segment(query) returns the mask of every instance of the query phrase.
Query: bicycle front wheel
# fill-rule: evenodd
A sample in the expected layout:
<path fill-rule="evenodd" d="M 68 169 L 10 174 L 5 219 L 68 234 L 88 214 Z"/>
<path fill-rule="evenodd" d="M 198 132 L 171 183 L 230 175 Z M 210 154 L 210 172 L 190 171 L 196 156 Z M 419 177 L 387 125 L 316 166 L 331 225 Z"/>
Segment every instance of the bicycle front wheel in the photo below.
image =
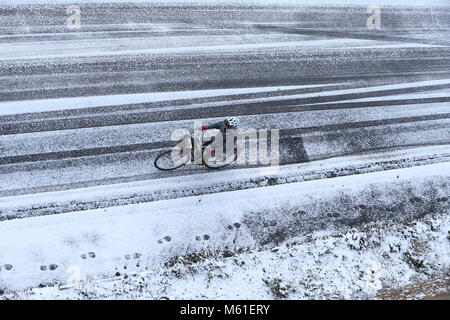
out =
<path fill-rule="evenodd" d="M 176 159 L 172 159 L 172 150 L 168 150 L 162 153 L 155 159 L 154 164 L 157 169 L 166 171 L 171 170 L 173 170 L 181 167 L 185 165 L 190 160 L 185 156 L 181 156 Z"/>

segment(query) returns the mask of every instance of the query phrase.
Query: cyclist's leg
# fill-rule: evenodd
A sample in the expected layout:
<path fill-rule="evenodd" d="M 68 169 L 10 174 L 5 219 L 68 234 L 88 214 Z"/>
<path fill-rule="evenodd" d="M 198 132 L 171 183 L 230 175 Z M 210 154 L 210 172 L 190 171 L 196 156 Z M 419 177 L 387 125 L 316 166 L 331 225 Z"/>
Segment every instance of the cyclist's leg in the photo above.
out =
<path fill-rule="evenodd" d="M 194 156 L 195 150 L 195 142 L 193 137 L 191 135 L 191 162 L 194 162 L 195 158 L 195 154 Z"/>
<path fill-rule="evenodd" d="M 191 151 L 191 162 L 195 162 L 195 151 L 196 147 L 195 142 L 193 137 L 191 137 L 192 148 Z M 207 145 L 211 144 L 212 142 L 213 141 L 210 141 L 203 143 L 201 147 L 201 152 L 199 156 L 200 156 L 202 161 L 198 164 L 203 164 L 203 153 Z"/>

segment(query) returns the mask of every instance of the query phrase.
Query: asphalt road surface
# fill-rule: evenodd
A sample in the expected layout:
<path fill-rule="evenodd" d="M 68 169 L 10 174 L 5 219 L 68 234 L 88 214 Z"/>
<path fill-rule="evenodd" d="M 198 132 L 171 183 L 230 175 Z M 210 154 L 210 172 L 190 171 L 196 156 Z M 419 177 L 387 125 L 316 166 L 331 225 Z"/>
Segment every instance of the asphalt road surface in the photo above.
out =
<path fill-rule="evenodd" d="M 218 6 L 168 6 L 117 4 L 80 5 L 81 17 L 79 30 L 67 27 L 67 5 L 0 6 L 0 192 L 3 196 L 75 187 L 105 183 L 201 173 L 209 170 L 200 166 L 187 166 L 175 172 L 162 172 L 153 167 L 153 160 L 162 149 L 171 145 L 170 134 L 177 128 L 193 129 L 193 120 L 211 123 L 228 116 L 239 116 L 243 128 L 280 129 L 280 164 L 296 163 L 373 150 L 389 150 L 405 146 L 450 144 L 450 7 L 381 7 L 380 29 L 368 29 L 367 6 L 334 7 Z"/>

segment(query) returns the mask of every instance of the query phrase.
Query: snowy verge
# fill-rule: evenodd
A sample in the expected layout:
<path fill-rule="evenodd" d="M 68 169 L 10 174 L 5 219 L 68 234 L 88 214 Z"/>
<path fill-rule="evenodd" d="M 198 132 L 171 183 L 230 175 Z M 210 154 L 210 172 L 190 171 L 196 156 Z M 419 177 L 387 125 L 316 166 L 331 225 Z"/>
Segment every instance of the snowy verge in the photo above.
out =
<path fill-rule="evenodd" d="M 292 238 L 322 230 L 343 230 L 360 226 L 375 221 L 403 222 L 436 214 L 447 214 L 449 209 L 448 196 L 450 192 L 450 166 L 448 162 L 409 168 L 272 186 L 125 206 L 5 221 L 0 222 L 0 262 L 1 266 L 0 289 L 5 290 L 19 290 L 41 285 L 64 284 L 70 280 L 74 269 L 84 276 L 99 277 L 113 276 L 121 268 L 129 264 L 140 265 L 150 269 L 158 268 L 163 263 L 203 249 L 243 251 L 279 244 Z"/>
<path fill-rule="evenodd" d="M 448 293 L 448 277 L 450 270 L 450 258 L 447 253 L 450 245 L 450 214 L 419 219 L 405 225 L 387 222 L 370 224 L 341 233 L 316 232 L 309 236 L 293 239 L 271 248 L 241 252 L 230 252 L 226 255 L 213 250 L 203 250 L 175 259 L 158 269 L 149 271 L 140 266 L 129 264 L 127 269 L 121 267 L 114 277 L 101 279 L 81 279 L 61 291 L 56 286 L 33 289 L 21 292 L 8 292 L 2 297 L 9 299 L 221 299 L 394 299 L 402 298 L 417 299 Z"/>

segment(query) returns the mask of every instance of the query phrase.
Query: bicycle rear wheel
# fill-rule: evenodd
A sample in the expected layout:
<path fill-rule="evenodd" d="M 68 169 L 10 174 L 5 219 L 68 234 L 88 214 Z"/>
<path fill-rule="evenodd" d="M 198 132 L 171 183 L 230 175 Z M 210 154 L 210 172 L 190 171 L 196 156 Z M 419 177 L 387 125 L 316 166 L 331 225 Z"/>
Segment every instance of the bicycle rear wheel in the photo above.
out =
<path fill-rule="evenodd" d="M 237 160 L 238 156 L 236 149 L 233 156 L 225 157 L 225 159 L 218 159 L 215 157 L 204 159 L 204 165 L 209 168 L 213 169 L 217 169 L 225 167 L 233 163 Z"/>
<path fill-rule="evenodd" d="M 157 169 L 166 171 L 171 170 L 173 170 L 181 167 L 185 165 L 190 160 L 185 156 L 181 156 L 177 158 L 179 159 L 172 159 L 172 149 L 171 149 L 162 153 L 155 159 L 154 164 Z"/>

